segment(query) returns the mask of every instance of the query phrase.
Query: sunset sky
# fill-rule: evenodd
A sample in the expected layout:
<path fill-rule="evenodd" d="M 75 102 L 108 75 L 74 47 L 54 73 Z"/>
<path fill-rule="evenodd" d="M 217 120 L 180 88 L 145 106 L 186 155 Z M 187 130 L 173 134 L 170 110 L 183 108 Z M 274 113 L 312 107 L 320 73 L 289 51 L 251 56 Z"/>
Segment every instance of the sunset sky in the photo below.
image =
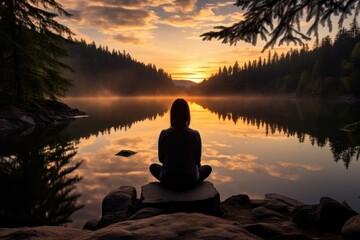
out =
<path fill-rule="evenodd" d="M 88 42 L 94 41 L 98 45 L 107 45 L 110 49 L 124 50 L 137 60 L 146 63 L 151 63 L 171 74 L 174 80 L 190 80 L 199 82 L 216 72 L 220 66 L 233 65 L 237 59 L 241 66 L 246 61 L 257 59 L 261 56 L 267 56 L 268 52 L 260 53 L 264 44 L 260 42 L 256 47 L 242 42 L 235 46 L 230 46 L 217 41 L 202 41 L 200 34 L 212 30 L 214 26 L 229 25 L 242 19 L 242 13 L 240 8 L 234 6 L 235 0 L 155 0 L 59 0 L 65 9 L 72 13 L 73 17 L 69 19 L 62 19 L 61 22 L 67 26 L 76 34 L 75 38 L 84 39 Z M 292 46 L 278 46 L 271 51 L 283 52 Z"/>

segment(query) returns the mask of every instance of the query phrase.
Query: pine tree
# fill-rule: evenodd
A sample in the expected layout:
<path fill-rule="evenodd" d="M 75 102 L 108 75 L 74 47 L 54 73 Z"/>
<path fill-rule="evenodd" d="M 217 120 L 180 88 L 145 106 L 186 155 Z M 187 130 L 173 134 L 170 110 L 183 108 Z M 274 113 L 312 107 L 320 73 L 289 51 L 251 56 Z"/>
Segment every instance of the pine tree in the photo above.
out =
<path fill-rule="evenodd" d="M 2 0 L 0 6 L 0 61 L 0 93 L 4 92 L 22 99 L 35 98 L 43 98 L 55 99 L 60 96 L 64 96 L 66 92 L 71 85 L 71 81 L 62 76 L 62 71 L 71 69 L 61 62 L 61 58 L 67 57 L 67 52 L 63 46 L 67 38 L 71 38 L 72 33 L 69 28 L 55 21 L 55 17 L 59 14 L 67 17 L 71 16 L 61 5 L 54 0 Z"/>
<path fill-rule="evenodd" d="M 235 4 L 243 11 L 244 19 L 229 26 L 219 26 L 215 27 L 216 31 L 212 31 L 202 34 L 203 40 L 210 40 L 215 39 L 220 40 L 224 43 L 235 44 L 239 41 L 244 41 L 256 45 L 258 38 L 267 42 L 264 48 L 273 47 L 277 44 L 289 43 L 291 42 L 297 44 L 304 45 L 304 41 L 310 40 L 310 36 L 313 35 L 318 39 L 319 38 L 318 29 L 319 26 L 327 26 L 331 32 L 333 26 L 331 18 L 338 15 L 338 26 L 342 27 L 344 21 L 349 15 L 353 15 L 355 20 L 359 12 L 360 0 L 354 0 L 335 1 L 319 0 L 302 0 L 294 1 L 272 0 L 273 1 L 263 0 L 254 1 L 246 0 L 237 0 Z M 302 31 L 300 22 L 304 19 L 311 24 L 305 33 Z"/>

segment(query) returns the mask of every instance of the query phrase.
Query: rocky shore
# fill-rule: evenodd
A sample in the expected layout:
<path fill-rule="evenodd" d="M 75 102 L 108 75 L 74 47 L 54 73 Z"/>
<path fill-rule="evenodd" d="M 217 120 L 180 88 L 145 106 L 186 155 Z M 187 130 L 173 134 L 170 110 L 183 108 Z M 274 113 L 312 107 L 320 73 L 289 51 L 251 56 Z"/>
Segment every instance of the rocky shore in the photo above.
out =
<path fill-rule="evenodd" d="M 31 134 L 36 130 L 47 128 L 68 122 L 70 120 L 75 118 L 86 117 L 86 113 L 79 110 L 71 108 L 65 104 L 57 101 L 43 100 L 33 99 L 29 100 L 25 103 L 16 100 L 10 99 L 11 97 L 2 96 L 0 98 L 0 136 L 2 137 L 10 135 L 17 135 L 26 136 Z"/>
<path fill-rule="evenodd" d="M 198 187 L 187 192 L 172 192 L 162 188 L 158 183 L 151 183 L 142 187 L 141 193 L 138 199 L 135 187 L 123 186 L 111 192 L 103 199 L 101 219 L 93 219 L 88 221 L 82 229 L 45 226 L 29 228 L 0 229 L 0 239 L 56 239 L 60 240 L 75 239 L 83 240 L 88 239 L 207 239 L 272 239 L 276 240 L 287 239 L 360 239 L 360 215 L 348 206 L 340 203 L 328 197 L 321 198 L 318 204 L 307 205 L 297 200 L 288 197 L 273 193 L 266 194 L 264 199 L 251 199 L 245 194 L 234 195 L 221 203 L 218 192 L 210 182 L 205 182 Z"/>

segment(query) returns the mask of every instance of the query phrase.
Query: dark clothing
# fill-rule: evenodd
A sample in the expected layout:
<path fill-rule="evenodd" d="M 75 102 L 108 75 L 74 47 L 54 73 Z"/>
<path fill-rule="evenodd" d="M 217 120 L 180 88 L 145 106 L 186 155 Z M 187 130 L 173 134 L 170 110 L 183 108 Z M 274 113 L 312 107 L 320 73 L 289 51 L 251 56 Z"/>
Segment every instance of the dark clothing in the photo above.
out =
<path fill-rule="evenodd" d="M 200 135 L 197 131 L 187 127 L 177 128 L 172 128 L 172 127 L 162 131 L 159 137 L 158 148 L 158 154 L 159 160 L 163 165 L 154 164 L 150 166 L 150 171 L 161 183 L 170 188 L 176 189 L 189 188 L 196 185 L 199 182 L 204 180 L 211 172 L 211 166 L 205 166 L 201 167 L 200 163 L 201 159 L 201 140 Z"/>
<path fill-rule="evenodd" d="M 199 173 L 199 177 L 198 181 L 194 184 L 189 186 L 175 186 L 167 184 L 163 182 L 163 184 L 171 189 L 178 190 L 185 190 L 190 188 L 194 186 L 196 186 L 197 183 L 200 183 L 208 177 L 212 171 L 212 170 L 211 166 L 207 165 L 204 165 L 198 168 Z M 153 176 L 156 178 L 160 181 L 160 177 L 162 166 L 158 164 L 151 164 L 149 169 Z M 179 179 L 180 182 L 184 180 L 183 179 Z"/>

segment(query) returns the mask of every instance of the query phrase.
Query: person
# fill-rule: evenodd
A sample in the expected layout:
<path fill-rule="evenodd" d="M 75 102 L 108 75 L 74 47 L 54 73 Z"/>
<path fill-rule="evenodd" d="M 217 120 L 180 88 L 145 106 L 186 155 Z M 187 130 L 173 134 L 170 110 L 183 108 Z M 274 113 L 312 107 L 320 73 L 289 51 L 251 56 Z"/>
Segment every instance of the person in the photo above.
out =
<path fill-rule="evenodd" d="M 170 112 L 170 119 L 171 127 L 161 131 L 158 142 L 158 157 L 161 164 L 154 164 L 150 165 L 149 169 L 152 175 L 156 178 L 166 187 L 175 190 L 185 190 L 193 187 L 200 183 L 208 177 L 213 169 L 208 165 L 201 166 L 201 138 L 199 132 L 193 129 L 189 128 L 190 122 L 190 112 L 188 104 L 184 99 L 176 99 L 173 103 Z"/>

